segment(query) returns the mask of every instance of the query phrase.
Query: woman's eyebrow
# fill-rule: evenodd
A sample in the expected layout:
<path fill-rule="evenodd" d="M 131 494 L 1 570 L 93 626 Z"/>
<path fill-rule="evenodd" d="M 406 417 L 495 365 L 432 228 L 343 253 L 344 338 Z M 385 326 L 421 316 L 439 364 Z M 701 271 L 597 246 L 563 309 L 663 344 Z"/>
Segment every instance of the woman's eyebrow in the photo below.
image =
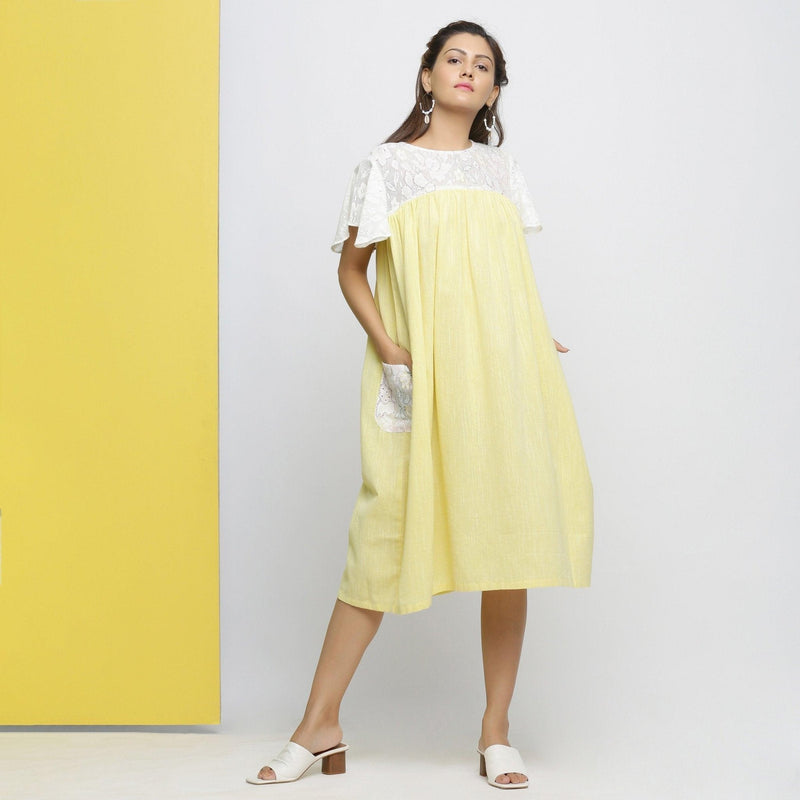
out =
<path fill-rule="evenodd" d="M 466 56 L 467 55 L 466 51 L 463 50 L 459 48 L 449 48 L 447 52 L 451 50 L 455 50 L 461 53 Z M 475 58 L 485 58 L 488 60 L 493 63 L 491 58 L 490 57 L 486 55 L 479 54 L 475 56 L 477 57 Z"/>

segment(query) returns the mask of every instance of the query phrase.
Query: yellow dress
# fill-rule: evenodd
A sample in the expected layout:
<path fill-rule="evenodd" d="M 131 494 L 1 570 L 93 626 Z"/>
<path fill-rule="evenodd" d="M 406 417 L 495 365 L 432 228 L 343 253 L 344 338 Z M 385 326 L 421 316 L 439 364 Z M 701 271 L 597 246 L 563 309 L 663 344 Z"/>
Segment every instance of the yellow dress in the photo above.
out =
<path fill-rule="evenodd" d="M 359 227 L 355 246 L 376 245 L 375 301 L 389 336 L 411 353 L 412 366 L 383 364 L 368 337 L 361 384 L 361 433 L 362 481 L 350 523 L 346 559 L 338 598 L 358 607 L 403 614 L 430 607 L 433 596 L 444 592 L 553 586 L 589 587 L 593 542 L 593 489 L 564 373 L 541 305 L 524 233 L 542 229 L 519 164 L 504 149 L 473 142 L 469 149 L 453 151 L 428 150 L 408 143 L 382 143 L 355 167 L 346 192 L 332 250 L 340 253 L 351 224 Z"/>

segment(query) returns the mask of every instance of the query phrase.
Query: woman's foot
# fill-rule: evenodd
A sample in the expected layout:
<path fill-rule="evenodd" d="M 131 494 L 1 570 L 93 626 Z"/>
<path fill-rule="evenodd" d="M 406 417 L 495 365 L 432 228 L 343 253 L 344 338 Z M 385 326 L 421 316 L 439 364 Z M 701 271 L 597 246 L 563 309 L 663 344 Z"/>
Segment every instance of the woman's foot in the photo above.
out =
<path fill-rule="evenodd" d="M 499 744 L 510 746 L 507 734 L 508 732 L 508 722 L 502 723 L 491 723 L 484 719 L 482 725 L 482 733 L 478 745 L 481 751 L 485 751 L 486 747 L 495 744 Z M 490 776 L 498 783 L 523 783 L 527 780 L 527 776 L 521 773 L 503 773 L 497 776 Z"/>
<path fill-rule="evenodd" d="M 343 731 L 339 723 L 304 727 L 302 722 L 292 735 L 290 739 L 313 753 L 317 753 L 334 747 L 340 743 Z M 257 777 L 262 780 L 275 780 L 275 775 L 273 769 L 266 766 L 261 768 Z"/>

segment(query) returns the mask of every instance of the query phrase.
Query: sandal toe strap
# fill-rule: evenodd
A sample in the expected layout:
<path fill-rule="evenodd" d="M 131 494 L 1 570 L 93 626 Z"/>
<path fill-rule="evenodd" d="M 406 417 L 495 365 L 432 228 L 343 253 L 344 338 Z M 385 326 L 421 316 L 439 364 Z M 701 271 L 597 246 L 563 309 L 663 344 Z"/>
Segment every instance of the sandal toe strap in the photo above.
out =
<path fill-rule="evenodd" d="M 505 773 L 514 772 L 526 775 L 528 774 L 522 758 L 519 752 L 516 748 L 500 744 L 495 744 L 486 748 L 484 752 L 487 774 L 493 780 L 499 775 Z"/>
<path fill-rule="evenodd" d="M 293 741 L 289 741 L 275 758 L 266 765 L 272 768 L 278 781 L 295 777 L 304 771 L 317 758 L 310 751 Z"/>

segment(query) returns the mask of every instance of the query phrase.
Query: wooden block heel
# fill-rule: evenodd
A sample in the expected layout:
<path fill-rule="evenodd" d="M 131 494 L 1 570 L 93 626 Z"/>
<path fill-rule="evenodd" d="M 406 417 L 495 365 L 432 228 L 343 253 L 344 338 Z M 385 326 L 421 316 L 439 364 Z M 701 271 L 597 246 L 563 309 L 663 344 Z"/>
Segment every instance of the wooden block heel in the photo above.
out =
<path fill-rule="evenodd" d="M 487 776 L 486 765 L 485 761 L 485 757 L 482 753 L 480 756 L 480 761 L 479 772 L 480 776 L 485 777 Z"/>
<path fill-rule="evenodd" d="M 322 773 L 327 775 L 344 774 L 346 771 L 346 755 L 345 750 L 337 753 L 327 756 L 322 759 Z"/>

